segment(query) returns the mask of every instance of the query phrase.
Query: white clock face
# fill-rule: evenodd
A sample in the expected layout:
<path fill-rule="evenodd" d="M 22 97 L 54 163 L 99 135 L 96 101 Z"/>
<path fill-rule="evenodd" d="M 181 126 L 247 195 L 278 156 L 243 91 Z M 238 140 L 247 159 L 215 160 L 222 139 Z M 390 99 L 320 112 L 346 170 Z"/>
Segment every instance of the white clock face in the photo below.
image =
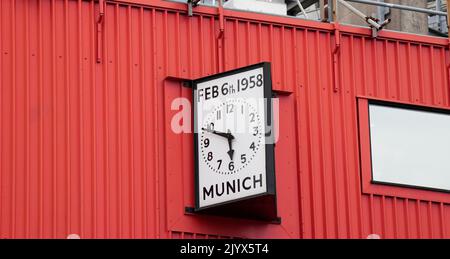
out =
<path fill-rule="evenodd" d="M 260 148 L 263 143 L 264 132 L 262 120 L 255 106 L 243 99 L 238 99 L 230 98 L 218 105 L 207 116 L 202 128 L 199 133 L 200 141 L 201 158 L 211 171 L 221 174 L 231 174 L 238 173 L 250 164 L 261 149 Z"/>

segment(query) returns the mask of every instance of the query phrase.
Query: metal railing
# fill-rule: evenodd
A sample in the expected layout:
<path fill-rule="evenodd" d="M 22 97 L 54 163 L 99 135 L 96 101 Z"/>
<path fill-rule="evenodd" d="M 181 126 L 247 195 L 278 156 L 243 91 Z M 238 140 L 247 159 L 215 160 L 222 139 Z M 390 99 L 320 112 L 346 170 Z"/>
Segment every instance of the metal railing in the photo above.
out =
<path fill-rule="evenodd" d="M 432 8 L 424 8 L 413 6 L 384 2 L 386 0 L 287 0 L 286 3 L 288 11 L 287 15 L 313 20 L 317 20 L 329 22 L 334 22 L 340 18 L 337 12 L 338 5 L 344 7 L 367 23 L 374 31 L 374 36 L 376 36 L 376 31 L 383 29 L 388 24 L 390 20 L 385 17 L 381 14 L 376 18 L 364 13 L 356 7 L 351 4 L 353 3 L 382 7 L 383 7 L 389 10 L 394 9 L 427 14 L 428 18 L 427 22 L 429 30 L 433 29 L 433 31 L 444 36 L 444 33 L 448 33 L 448 12 L 443 10 L 443 6 L 446 0 L 437 0 L 431 1 L 423 0 Z M 196 0 L 200 5 L 215 6 L 219 5 L 219 0 Z M 187 2 L 195 0 L 174 0 L 173 1 Z M 429 27 L 431 23 L 434 23 L 433 28 Z M 224 0 L 225 4 L 228 1 Z"/>
<path fill-rule="evenodd" d="M 391 3 L 381 2 L 370 0 L 345 0 L 345 2 L 352 2 L 365 4 L 370 5 L 380 6 L 397 9 L 423 13 L 431 14 L 436 15 L 447 16 L 447 12 L 445 12 L 434 10 L 423 8 L 416 7 L 412 6 L 402 5 Z"/>
<path fill-rule="evenodd" d="M 337 13 L 338 6 L 343 6 L 367 23 L 373 30 L 373 35 L 377 36 L 377 31 L 383 29 L 390 21 L 390 19 L 386 19 L 385 13 L 383 13 L 378 10 L 378 17 L 373 17 L 368 14 L 365 14 L 350 3 L 355 3 L 380 7 L 389 9 L 386 13 L 390 14 L 392 9 L 396 9 L 402 11 L 407 11 L 427 14 L 427 20 L 423 22 L 427 24 L 427 35 L 431 32 L 437 36 L 445 36 L 448 31 L 447 20 L 448 12 L 443 10 L 443 2 L 446 0 L 437 0 L 424 2 L 430 7 L 429 3 L 435 2 L 435 6 L 430 5 L 435 8 L 424 8 L 413 6 L 384 2 L 384 0 L 324 0 L 327 4 L 327 22 L 339 21 L 341 17 Z M 437 29 L 430 28 L 430 21 L 432 21 L 435 20 L 437 25 Z M 398 15 L 395 19 L 402 19 L 402 15 Z"/>

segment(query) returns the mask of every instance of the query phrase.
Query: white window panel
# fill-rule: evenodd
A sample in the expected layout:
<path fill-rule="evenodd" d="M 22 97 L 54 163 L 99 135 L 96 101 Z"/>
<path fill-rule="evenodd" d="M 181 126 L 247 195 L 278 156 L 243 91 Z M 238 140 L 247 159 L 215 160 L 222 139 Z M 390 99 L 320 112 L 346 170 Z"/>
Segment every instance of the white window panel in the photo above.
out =
<path fill-rule="evenodd" d="M 450 191 L 450 115 L 441 112 L 429 111 L 400 107 L 394 107 L 371 103 L 369 107 L 372 166 L 372 180 L 376 182 L 405 185 Z"/>

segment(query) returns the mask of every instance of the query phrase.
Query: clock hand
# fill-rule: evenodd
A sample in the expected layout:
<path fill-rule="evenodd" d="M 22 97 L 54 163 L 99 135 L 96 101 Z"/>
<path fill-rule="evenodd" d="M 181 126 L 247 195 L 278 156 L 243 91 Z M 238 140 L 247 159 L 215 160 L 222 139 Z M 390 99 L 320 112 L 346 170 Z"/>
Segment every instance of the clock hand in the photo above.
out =
<path fill-rule="evenodd" d="M 225 133 L 214 130 L 209 129 L 205 128 L 202 128 L 202 130 L 206 131 L 219 136 L 229 139 L 234 139 L 234 136 L 230 133 Z"/>
<path fill-rule="evenodd" d="M 231 161 L 232 159 L 233 161 L 234 149 L 232 149 L 232 140 L 233 140 L 232 138 L 228 138 L 229 151 L 227 153 L 229 156 Z"/>
<path fill-rule="evenodd" d="M 215 134 L 222 137 L 227 138 L 228 143 L 229 147 L 229 151 L 227 151 L 228 156 L 229 154 L 230 160 L 233 160 L 234 150 L 233 148 L 232 150 L 232 141 L 234 138 L 234 137 L 228 129 L 228 131 L 227 133 L 221 132 L 218 131 L 205 128 L 202 128 L 202 130 L 209 132 L 213 134 Z"/>

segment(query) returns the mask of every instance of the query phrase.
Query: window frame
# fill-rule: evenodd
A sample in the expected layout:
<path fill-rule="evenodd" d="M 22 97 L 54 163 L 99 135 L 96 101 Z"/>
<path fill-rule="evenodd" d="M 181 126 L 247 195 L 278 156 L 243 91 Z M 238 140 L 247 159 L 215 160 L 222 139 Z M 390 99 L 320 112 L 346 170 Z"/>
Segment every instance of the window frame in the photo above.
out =
<path fill-rule="evenodd" d="M 357 108 L 360 156 L 360 161 L 362 192 L 366 194 L 371 194 L 396 197 L 432 201 L 450 203 L 450 191 L 447 190 L 414 185 L 394 183 L 378 181 L 373 180 L 372 159 L 372 155 L 370 129 L 370 123 L 369 104 L 375 104 L 390 107 L 404 108 L 417 111 L 424 111 L 450 115 L 450 109 L 446 109 L 438 106 L 428 106 L 403 102 L 357 96 Z"/>

